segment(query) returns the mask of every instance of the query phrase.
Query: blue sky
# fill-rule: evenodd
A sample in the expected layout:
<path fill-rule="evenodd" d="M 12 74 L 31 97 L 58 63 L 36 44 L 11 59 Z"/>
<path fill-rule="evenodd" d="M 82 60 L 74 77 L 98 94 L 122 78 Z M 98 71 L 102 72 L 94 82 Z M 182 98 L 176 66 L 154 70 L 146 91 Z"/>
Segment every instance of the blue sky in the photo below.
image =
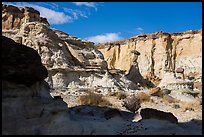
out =
<path fill-rule="evenodd" d="M 28 7 L 32 7 L 38 10 L 42 16 L 47 18 L 52 28 L 55 28 L 62 31 L 74 36 L 84 39 L 92 41 L 96 43 L 100 43 L 112 41 L 119 40 L 132 37 L 140 34 L 147 33 L 151 33 L 160 31 L 167 32 L 181 32 L 189 30 L 197 30 L 202 28 L 202 2 L 3 2 L 3 4 L 11 4 L 22 7 L 26 6 Z"/>

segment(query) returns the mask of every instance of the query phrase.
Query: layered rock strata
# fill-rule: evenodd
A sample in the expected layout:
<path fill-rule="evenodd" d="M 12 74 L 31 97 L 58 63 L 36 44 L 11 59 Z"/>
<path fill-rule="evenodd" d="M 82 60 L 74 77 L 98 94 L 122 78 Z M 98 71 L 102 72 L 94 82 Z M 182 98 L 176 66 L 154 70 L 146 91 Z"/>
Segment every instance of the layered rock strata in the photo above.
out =
<path fill-rule="evenodd" d="M 40 12 L 34 9 L 29 7 L 21 8 L 16 7 L 11 5 L 6 5 L 2 4 L 2 29 L 19 29 L 21 25 L 25 22 L 42 22 L 48 25 L 50 25 L 49 24 L 46 18 L 44 18 L 40 17 Z"/>
<path fill-rule="evenodd" d="M 135 86 L 132 82 L 122 75 L 117 75 L 115 79 L 107 70 L 107 64 L 101 52 L 96 48 L 92 42 L 89 42 L 70 35 L 58 30 L 49 27 L 47 23 L 40 21 L 40 16 L 38 12 L 31 8 L 19 8 L 7 5 L 2 5 L 2 15 L 4 19 L 2 19 L 2 35 L 10 38 L 21 44 L 23 44 L 36 50 L 40 56 L 43 64 L 48 70 L 48 77 L 46 80 L 49 84 L 51 88 L 58 89 L 63 89 L 88 88 L 99 87 L 108 88 L 108 90 L 117 90 L 121 89 L 125 90 L 132 86 L 132 89 L 138 89 L 138 86 Z M 6 26 L 6 25 L 10 19 L 11 15 L 13 21 L 18 23 L 12 23 L 13 25 Z M 33 11 L 32 14 L 23 14 L 22 11 L 28 12 Z M 38 15 L 37 18 L 33 16 L 34 13 Z M 24 18 L 28 18 L 31 20 L 24 20 Z M 22 18 L 18 18 L 17 14 L 18 15 Z M 14 10 L 16 12 L 10 12 Z"/>
<path fill-rule="evenodd" d="M 46 68 L 42 65 L 40 57 L 36 51 L 24 45 L 19 44 L 8 38 L 2 36 L 2 57 L 3 61 L 2 66 L 2 75 L 3 73 L 2 82 L 2 135 L 30 135 L 49 134 L 47 125 L 50 125 L 50 120 L 59 120 L 59 117 L 66 115 L 68 116 L 63 118 L 66 122 L 69 118 L 67 107 L 67 104 L 61 100 L 57 100 L 52 98 L 50 94 L 49 86 L 44 80 L 47 76 L 47 72 Z"/>
<path fill-rule="evenodd" d="M 176 71 L 176 69 L 181 67 L 185 70 L 184 73 L 184 78 L 194 74 L 195 78 L 201 78 L 202 74 L 202 30 L 195 31 L 191 30 L 181 33 L 170 33 L 158 32 L 150 34 L 146 34 L 133 37 L 129 39 L 108 43 L 98 44 L 97 48 L 103 53 L 104 57 L 108 64 L 108 68 L 111 69 L 115 68 L 116 69 L 125 70 L 126 74 L 130 71 L 132 59 L 131 57 L 132 55 L 131 50 L 137 50 L 141 54 L 138 58 L 138 64 L 141 75 L 145 78 L 152 77 L 152 79 L 156 79 L 161 80 L 165 72 L 165 71 L 174 72 Z"/>

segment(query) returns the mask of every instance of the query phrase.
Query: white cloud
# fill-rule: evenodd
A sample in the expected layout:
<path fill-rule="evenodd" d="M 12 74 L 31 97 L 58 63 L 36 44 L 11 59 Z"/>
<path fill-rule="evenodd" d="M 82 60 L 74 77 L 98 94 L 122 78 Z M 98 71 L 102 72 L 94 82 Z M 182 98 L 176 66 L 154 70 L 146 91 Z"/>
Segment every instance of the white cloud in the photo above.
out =
<path fill-rule="evenodd" d="M 59 24 L 70 23 L 74 21 L 75 20 L 79 19 L 80 17 L 87 18 L 89 17 L 91 13 L 90 12 L 89 7 L 95 8 L 95 10 L 97 10 L 96 6 L 100 5 L 101 2 L 98 3 L 94 2 L 72 2 L 78 6 L 84 5 L 85 7 L 86 8 L 82 10 L 76 9 L 72 9 L 65 7 L 61 7 L 63 11 L 58 12 L 60 6 L 58 3 L 50 2 L 37 2 L 33 3 L 21 2 L 2 2 L 2 4 L 13 5 L 19 7 L 31 7 L 39 11 L 41 17 L 47 18 L 48 22 L 51 24 L 55 24 L 55 25 Z"/>
<path fill-rule="evenodd" d="M 141 34 L 144 33 L 144 31 L 143 33 L 144 29 L 140 27 L 139 27 L 137 28 L 136 29 L 137 33 Z"/>
<path fill-rule="evenodd" d="M 80 10 L 76 10 L 65 8 L 63 8 L 65 12 L 69 13 L 75 18 L 73 19 L 78 19 L 79 16 L 82 17 L 88 18 L 85 12 L 84 12 Z"/>
<path fill-rule="evenodd" d="M 83 6 L 81 5 L 89 7 L 94 7 L 95 8 L 96 7 L 96 3 L 94 2 L 73 2 L 74 4 L 78 6 Z"/>
<path fill-rule="evenodd" d="M 92 42 L 97 43 L 102 43 L 111 42 L 123 39 L 120 35 L 120 33 L 107 33 L 105 34 L 93 36 L 86 38 L 85 39 Z"/>
<path fill-rule="evenodd" d="M 71 17 L 67 15 L 62 12 L 57 12 L 53 10 L 43 7 L 35 5 L 29 5 L 34 8 L 40 12 L 41 16 L 47 18 L 49 23 L 52 24 L 63 24 L 68 22 L 72 22 L 73 21 L 72 17 Z"/>
<path fill-rule="evenodd" d="M 85 6 L 95 8 L 96 12 L 97 10 L 96 6 L 97 6 L 96 2 L 73 2 L 75 5 L 80 6 Z"/>
<path fill-rule="evenodd" d="M 40 16 L 46 18 L 47 18 L 48 22 L 51 24 L 62 24 L 70 22 L 74 21 L 72 20 L 74 19 L 70 16 L 69 16 L 62 12 L 58 12 L 51 9 L 40 6 L 34 4 L 24 3 L 22 3 L 20 2 L 15 4 L 11 3 L 4 3 L 6 4 L 13 5 L 19 7 L 31 7 L 39 11 L 40 12 Z"/>
<path fill-rule="evenodd" d="M 53 2 L 35 2 L 39 4 L 38 5 L 40 4 L 41 6 L 46 5 L 44 6 L 48 6 L 55 10 L 58 10 L 59 9 L 59 5 Z"/>
<path fill-rule="evenodd" d="M 143 28 L 139 27 L 135 29 L 139 30 L 137 31 L 143 31 Z"/>

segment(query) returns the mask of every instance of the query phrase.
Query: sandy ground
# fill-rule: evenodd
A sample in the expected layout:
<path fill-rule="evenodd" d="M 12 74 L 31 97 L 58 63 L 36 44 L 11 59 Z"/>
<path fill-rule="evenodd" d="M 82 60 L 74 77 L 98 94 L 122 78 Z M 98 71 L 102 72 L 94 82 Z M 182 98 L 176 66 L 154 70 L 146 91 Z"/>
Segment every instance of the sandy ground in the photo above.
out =
<path fill-rule="evenodd" d="M 143 108 L 152 108 L 167 112 L 170 112 L 174 114 L 177 118 L 179 122 L 186 122 L 191 120 L 194 119 L 202 120 L 202 105 L 197 105 L 190 107 L 194 110 L 188 109 L 190 110 L 185 110 L 187 105 L 188 105 L 187 103 L 183 104 L 182 102 L 176 103 L 170 103 L 166 101 L 162 98 L 154 96 L 150 97 L 152 98 L 150 99 L 154 101 L 154 102 L 151 101 L 145 102 L 144 101 L 141 105 L 141 109 Z M 129 111 L 121 105 L 122 101 L 122 100 L 117 99 L 117 97 L 114 97 L 110 96 L 105 98 L 110 101 L 113 105 L 109 107 L 120 109 L 119 110 Z M 79 105 L 77 101 L 77 97 L 70 97 L 70 96 L 65 99 L 65 102 L 67 102 L 69 107 L 79 106 L 77 105 Z M 179 108 L 177 107 L 174 106 L 179 106 Z M 137 116 L 137 120 L 139 119 Z M 139 112 L 140 110 L 140 109 L 138 110 Z"/>
<path fill-rule="evenodd" d="M 176 102 L 170 103 L 164 99 L 160 97 L 155 96 L 151 96 L 150 101 L 142 102 L 141 107 L 136 114 L 129 111 L 121 105 L 122 101 L 115 96 L 102 96 L 112 104 L 112 105 L 104 107 L 116 108 L 123 113 L 122 117 L 116 116 L 108 120 L 104 119 L 103 114 L 105 110 L 101 108 L 100 103 L 98 108 L 89 108 L 81 106 L 78 101 L 79 97 L 74 95 L 68 94 L 70 95 L 62 95 L 64 101 L 67 103 L 69 108 L 72 112 L 72 123 L 75 123 L 76 129 L 80 125 L 81 129 L 80 134 L 87 134 L 91 135 L 98 134 L 102 135 L 103 134 L 108 135 L 106 134 L 115 135 L 202 135 L 202 105 L 194 105 L 186 103 L 180 102 Z M 167 121 L 154 119 L 143 120 L 139 122 L 140 118 L 141 120 L 140 111 L 143 108 L 152 108 L 167 112 L 170 112 L 176 116 L 178 120 L 179 124 L 173 124 Z M 74 134 L 78 134 L 79 132 L 75 133 L 71 131 L 73 135 Z M 80 107 L 80 111 L 76 110 Z"/>

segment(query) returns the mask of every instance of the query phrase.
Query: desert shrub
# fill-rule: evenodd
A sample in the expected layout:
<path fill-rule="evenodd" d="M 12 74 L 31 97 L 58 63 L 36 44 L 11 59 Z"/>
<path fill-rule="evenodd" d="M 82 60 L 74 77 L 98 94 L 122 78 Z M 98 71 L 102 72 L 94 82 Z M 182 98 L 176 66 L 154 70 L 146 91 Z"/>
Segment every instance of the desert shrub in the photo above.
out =
<path fill-rule="evenodd" d="M 145 87 L 149 89 L 150 88 L 154 87 L 154 85 L 149 78 L 145 79 L 144 78 L 145 83 Z"/>
<path fill-rule="evenodd" d="M 183 111 L 190 110 L 195 110 L 201 108 L 200 102 L 198 101 L 193 101 L 191 102 L 180 102 L 180 105 Z"/>
<path fill-rule="evenodd" d="M 175 103 L 179 102 L 179 101 L 171 96 L 167 95 L 164 95 L 163 98 L 164 101 L 170 103 Z"/>
<path fill-rule="evenodd" d="M 160 85 L 159 84 L 161 81 L 161 79 L 150 72 L 151 73 L 147 74 L 146 79 L 143 79 L 147 82 L 145 82 L 146 84 L 147 89 L 148 88 L 152 88 L 156 85 Z"/>
<path fill-rule="evenodd" d="M 201 92 L 202 88 L 202 82 L 197 82 L 199 81 L 195 82 L 194 83 L 194 88 L 196 88 L 200 90 Z"/>
<path fill-rule="evenodd" d="M 139 98 L 138 97 L 134 95 L 131 95 L 127 97 L 123 100 L 122 106 L 123 106 L 128 110 L 134 113 L 141 107 L 141 103 Z"/>
<path fill-rule="evenodd" d="M 117 99 L 122 100 L 120 99 L 125 99 L 126 98 L 126 94 L 123 92 L 111 92 L 107 95 L 111 96 L 115 96 Z"/>
<path fill-rule="evenodd" d="M 79 96 L 78 101 L 80 104 L 81 105 L 85 105 L 100 106 L 110 106 L 112 105 L 109 101 L 104 98 L 103 98 L 102 94 L 98 94 L 93 92 L 89 92 L 89 93 L 85 95 Z"/>
<path fill-rule="evenodd" d="M 119 100 L 124 99 L 126 98 L 126 94 L 122 92 L 117 92 L 116 96 Z"/>
<path fill-rule="evenodd" d="M 154 99 L 150 98 L 150 102 L 153 103 L 155 102 Z"/>
<path fill-rule="evenodd" d="M 115 96 L 116 94 L 116 92 L 109 92 L 108 91 L 107 96 Z"/>
<path fill-rule="evenodd" d="M 141 93 L 138 93 L 137 97 L 139 98 L 141 102 L 151 101 L 150 100 L 150 95 L 143 92 L 139 92 Z"/>
<path fill-rule="evenodd" d="M 180 108 L 180 105 L 178 104 L 173 104 L 173 106 L 172 107 L 176 109 Z"/>

